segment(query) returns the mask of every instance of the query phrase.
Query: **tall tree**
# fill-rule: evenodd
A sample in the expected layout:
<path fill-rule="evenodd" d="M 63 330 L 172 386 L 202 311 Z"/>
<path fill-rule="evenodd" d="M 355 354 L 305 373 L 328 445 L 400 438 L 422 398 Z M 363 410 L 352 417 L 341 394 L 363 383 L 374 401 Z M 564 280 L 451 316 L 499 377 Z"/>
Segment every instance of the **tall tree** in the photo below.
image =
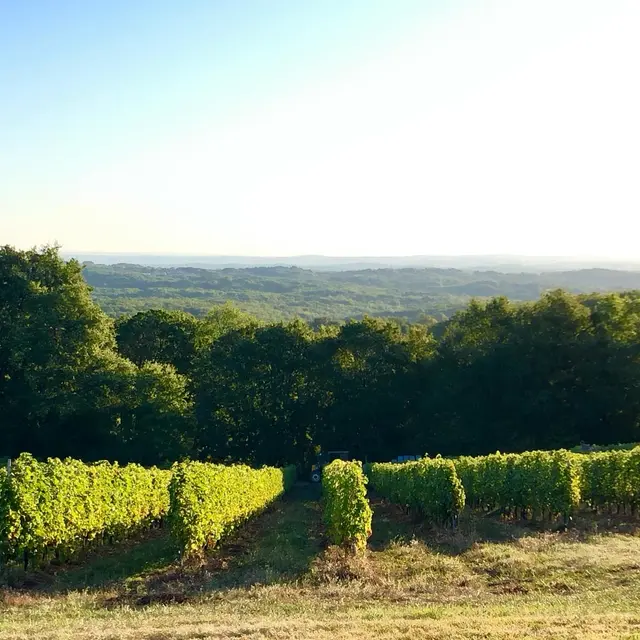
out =
<path fill-rule="evenodd" d="M 282 464 L 293 461 L 302 462 L 308 457 L 313 445 L 314 396 L 309 393 L 308 369 L 309 350 L 314 335 L 304 322 L 296 321 L 289 324 L 279 324 L 266 327 L 250 326 L 227 333 L 212 344 L 201 356 L 194 381 L 197 415 L 201 432 L 200 443 L 203 453 L 218 459 L 239 459 L 255 464 Z"/>
<path fill-rule="evenodd" d="M 3 427 L 3 447 L 12 454 L 40 436 L 40 432 L 62 415 L 72 411 L 78 371 L 89 364 L 101 352 L 114 346 L 112 323 L 91 299 L 89 289 L 83 280 L 79 263 L 73 260 L 66 262 L 60 257 L 56 247 L 20 251 L 6 245 L 0 249 L 0 411 Z"/>
<path fill-rule="evenodd" d="M 430 358 L 435 348 L 435 342 L 425 327 L 416 325 L 404 332 L 397 322 L 371 318 L 346 323 L 336 335 L 323 341 L 324 364 L 321 370 L 322 384 L 327 391 L 330 401 L 325 406 L 321 432 L 316 436 L 323 449 L 345 449 L 358 458 L 388 459 L 413 447 L 413 437 L 408 426 L 408 422 L 415 393 L 414 382 L 424 360 Z"/>
<path fill-rule="evenodd" d="M 173 365 L 179 373 L 187 373 L 192 367 L 197 348 L 197 344 L 201 329 L 201 323 L 192 315 L 179 311 L 150 310 L 117 320 L 116 326 L 116 338 L 119 352 L 138 366 L 148 362 L 155 362 Z"/>
<path fill-rule="evenodd" d="M 206 348 L 224 335 L 232 331 L 260 324 L 256 318 L 235 306 L 230 302 L 213 307 L 206 315 L 202 321 L 199 332 L 198 345 L 199 348 Z"/>
<path fill-rule="evenodd" d="M 167 462 L 187 453 L 190 434 L 191 412 L 185 380 L 168 365 L 148 364 L 140 368 L 116 354 L 112 322 L 91 299 L 89 288 L 83 280 L 78 261 L 63 261 L 55 247 L 22 251 L 4 246 L 0 251 L 0 421 L 2 454 L 12 456 L 27 450 L 39 456 L 74 455 L 88 459 L 106 458 L 152 462 Z"/>
<path fill-rule="evenodd" d="M 76 395 L 75 412 L 66 418 L 60 429 L 66 436 L 48 444 L 48 449 L 57 455 L 79 457 L 86 460 L 109 459 L 124 462 L 134 461 L 145 464 L 168 464 L 176 460 L 193 454 L 194 426 L 191 401 L 185 377 L 176 373 L 173 366 L 151 362 L 138 366 L 112 352 L 105 353 L 81 374 Z"/>

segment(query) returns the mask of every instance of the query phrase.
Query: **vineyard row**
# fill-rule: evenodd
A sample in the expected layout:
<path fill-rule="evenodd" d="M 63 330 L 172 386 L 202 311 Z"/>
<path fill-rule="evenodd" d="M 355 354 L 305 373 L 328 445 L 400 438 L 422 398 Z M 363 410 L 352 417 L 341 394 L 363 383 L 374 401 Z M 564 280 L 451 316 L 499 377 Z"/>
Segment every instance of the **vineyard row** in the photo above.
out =
<path fill-rule="evenodd" d="M 88 546 L 123 539 L 166 521 L 182 558 L 202 554 L 248 519 L 264 510 L 295 483 L 296 467 L 253 469 L 244 465 L 227 466 L 197 462 L 179 462 L 170 470 L 106 463 L 87 464 L 72 459 L 41 462 L 24 453 L 13 463 L 10 473 L 0 468 L 0 559 L 42 563 L 52 558 L 70 558 Z M 364 548 L 371 533 L 372 512 L 367 498 L 367 483 L 382 497 L 434 523 L 454 525 L 463 508 L 499 513 L 505 517 L 535 519 L 568 518 L 581 504 L 596 510 L 635 512 L 640 504 L 640 446 L 628 451 L 617 450 L 583 454 L 563 450 L 548 452 L 539 451 L 446 459 L 438 457 L 400 464 L 345 462 L 339 459 L 324 468 L 322 482 L 325 519 L 330 542 L 359 550 Z"/>
<path fill-rule="evenodd" d="M 23 560 L 24 566 L 45 563 L 54 557 L 61 559 L 74 557 L 85 548 L 127 538 L 166 521 L 170 523 L 172 536 L 183 558 L 199 554 L 248 518 L 264 509 L 293 484 L 296 473 L 294 467 L 252 469 L 243 465 L 227 466 L 195 462 L 178 463 L 169 471 L 132 464 L 122 466 L 105 462 L 86 464 L 74 459 L 38 461 L 28 454 L 23 454 L 12 463 L 9 473 L 4 467 L 0 472 L 0 562 Z"/>
<path fill-rule="evenodd" d="M 364 466 L 364 473 L 359 463 L 334 462 L 324 469 L 323 484 L 325 499 L 325 517 L 332 542 L 358 548 L 363 547 L 362 537 L 371 534 L 370 508 L 365 496 L 367 483 L 383 498 L 431 522 L 455 526 L 459 515 L 465 506 L 473 510 L 498 513 L 505 517 L 541 520 L 561 517 L 566 522 L 580 505 L 584 505 L 596 511 L 604 509 L 635 513 L 640 505 L 640 446 L 630 450 L 616 450 L 582 454 L 564 450 L 552 451 L 534 451 L 517 454 L 494 454 L 478 457 L 461 457 L 451 460 L 438 457 L 403 463 L 373 463 Z"/>

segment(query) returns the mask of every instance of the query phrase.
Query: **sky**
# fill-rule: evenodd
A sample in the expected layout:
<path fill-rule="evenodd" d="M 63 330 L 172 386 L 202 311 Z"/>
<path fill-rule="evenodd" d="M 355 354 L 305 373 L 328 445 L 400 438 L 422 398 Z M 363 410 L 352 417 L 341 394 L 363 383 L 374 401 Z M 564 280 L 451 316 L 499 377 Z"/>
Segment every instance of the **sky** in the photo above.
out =
<path fill-rule="evenodd" d="M 0 0 L 0 243 L 24 248 L 56 242 L 69 251 L 281 256 L 309 254 L 352 256 L 503 254 L 640 258 L 640 2 L 634 0 L 145 0 Z"/>

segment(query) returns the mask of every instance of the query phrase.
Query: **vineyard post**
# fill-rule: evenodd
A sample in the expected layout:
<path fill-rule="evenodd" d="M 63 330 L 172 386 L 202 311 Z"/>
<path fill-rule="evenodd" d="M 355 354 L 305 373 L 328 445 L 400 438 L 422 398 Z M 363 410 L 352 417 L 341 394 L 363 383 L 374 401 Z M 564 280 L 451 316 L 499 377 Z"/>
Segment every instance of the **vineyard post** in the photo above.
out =
<path fill-rule="evenodd" d="M 11 474 L 11 458 L 8 458 L 7 461 L 6 468 L 7 478 L 9 478 Z"/>

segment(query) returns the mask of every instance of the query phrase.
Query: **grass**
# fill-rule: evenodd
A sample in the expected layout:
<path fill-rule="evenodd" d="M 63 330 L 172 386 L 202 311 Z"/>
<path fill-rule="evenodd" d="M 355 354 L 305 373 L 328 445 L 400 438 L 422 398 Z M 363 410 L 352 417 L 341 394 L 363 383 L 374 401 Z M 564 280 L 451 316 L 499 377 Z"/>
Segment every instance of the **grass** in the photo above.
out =
<path fill-rule="evenodd" d="M 398 639 L 403 638 L 581 638 L 640 638 L 640 540 L 634 523 L 618 519 L 600 523 L 586 517 L 575 529 L 561 534 L 466 514 L 456 532 L 421 527 L 394 507 L 374 501 L 374 533 L 366 557 L 354 559 L 333 548 L 326 548 L 316 487 L 303 487 L 239 531 L 201 565 L 180 567 L 165 533 L 157 532 L 139 544 L 104 552 L 24 589 L 5 588 L 0 609 L 0 638 L 103 639 L 124 638 L 154 640 L 248 638 L 253 640 L 306 638 L 340 640 L 360 638 Z"/>

